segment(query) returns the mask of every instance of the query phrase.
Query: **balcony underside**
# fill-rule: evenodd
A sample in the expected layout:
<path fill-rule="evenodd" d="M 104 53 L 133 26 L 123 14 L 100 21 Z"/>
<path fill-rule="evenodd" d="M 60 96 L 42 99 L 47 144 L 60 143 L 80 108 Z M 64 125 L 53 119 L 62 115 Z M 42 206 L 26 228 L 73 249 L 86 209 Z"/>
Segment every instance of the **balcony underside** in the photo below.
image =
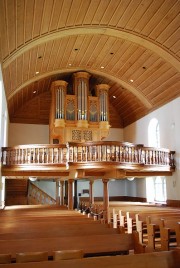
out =
<path fill-rule="evenodd" d="M 53 165 L 55 164 L 44 165 L 38 164 L 24 165 L 18 164 L 20 165 L 2 166 L 1 171 L 2 176 L 11 177 L 27 177 L 31 176 L 42 177 L 46 178 L 47 177 L 57 177 L 63 180 L 69 178 L 74 178 L 78 179 L 85 178 L 108 178 L 121 179 L 127 177 L 136 177 L 159 176 L 172 176 L 172 174 L 175 170 L 173 167 L 167 166 L 136 164 L 123 163 L 107 162 L 92 162 L 94 163 L 86 162 L 81 163 L 77 163 L 59 164 Z"/>

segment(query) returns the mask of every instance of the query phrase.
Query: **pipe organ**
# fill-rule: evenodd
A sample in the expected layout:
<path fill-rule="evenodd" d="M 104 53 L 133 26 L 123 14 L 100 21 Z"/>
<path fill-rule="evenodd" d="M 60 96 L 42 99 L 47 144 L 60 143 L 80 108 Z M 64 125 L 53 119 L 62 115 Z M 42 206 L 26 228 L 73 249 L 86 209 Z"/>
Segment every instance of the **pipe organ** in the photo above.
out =
<path fill-rule="evenodd" d="M 109 123 L 109 108 L 108 95 L 109 85 L 105 84 L 101 84 L 97 85 L 95 89 L 91 89 L 89 85 L 90 74 L 86 72 L 78 72 L 73 74 L 73 79 L 72 92 L 68 93 L 68 82 L 61 80 L 53 81 L 51 87 L 51 92 L 52 96 L 49 122 L 50 130 L 50 143 L 61 143 L 73 141 L 76 142 L 95 141 L 99 141 L 108 136 L 110 126 Z M 92 90 L 94 91 L 92 95 Z"/>

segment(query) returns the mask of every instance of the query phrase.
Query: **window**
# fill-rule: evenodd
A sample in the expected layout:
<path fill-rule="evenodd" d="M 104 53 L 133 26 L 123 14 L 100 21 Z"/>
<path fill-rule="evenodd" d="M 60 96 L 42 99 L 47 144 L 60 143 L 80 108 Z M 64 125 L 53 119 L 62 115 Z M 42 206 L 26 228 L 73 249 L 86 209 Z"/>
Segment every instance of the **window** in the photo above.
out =
<path fill-rule="evenodd" d="M 148 129 L 148 142 L 150 147 L 160 147 L 160 134 L 159 123 L 157 119 L 155 118 L 154 118 L 150 121 Z"/>
<path fill-rule="evenodd" d="M 146 178 L 146 192 L 147 202 L 166 202 L 166 197 L 167 199 L 166 192 L 166 179 L 167 178 L 158 176 L 159 177 L 150 177 Z M 154 118 L 150 121 L 148 129 L 148 138 L 149 146 L 152 147 L 160 147 L 160 131 L 158 119 Z"/>
<path fill-rule="evenodd" d="M 164 177 L 155 177 L 154 180 L 154 200 L 157 202 L 165 202 L 166 200 L 166 178 Z"/>

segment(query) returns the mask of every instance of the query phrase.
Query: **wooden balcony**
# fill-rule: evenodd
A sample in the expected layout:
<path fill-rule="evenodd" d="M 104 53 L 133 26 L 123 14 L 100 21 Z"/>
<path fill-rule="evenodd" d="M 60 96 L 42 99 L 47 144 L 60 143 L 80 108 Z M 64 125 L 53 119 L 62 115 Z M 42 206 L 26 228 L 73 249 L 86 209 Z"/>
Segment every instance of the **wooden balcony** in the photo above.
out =
<path fill-rule="evenodd" d="M 137 176 L 170 175 L 175 171 L 174 156 L 175 152 L 166 149 L 146 147 L 125 142 L 93 142 L 77 143 L 71 142 L 66 144 L 30 145 L 21 145 L 13 147 L 3 147 L 2 149 L 1 168 L 2 176 L 42 176 L 75 177 L 79 178 L 86 177 L 97 177 L 122 178 L 128 176 Z"/>

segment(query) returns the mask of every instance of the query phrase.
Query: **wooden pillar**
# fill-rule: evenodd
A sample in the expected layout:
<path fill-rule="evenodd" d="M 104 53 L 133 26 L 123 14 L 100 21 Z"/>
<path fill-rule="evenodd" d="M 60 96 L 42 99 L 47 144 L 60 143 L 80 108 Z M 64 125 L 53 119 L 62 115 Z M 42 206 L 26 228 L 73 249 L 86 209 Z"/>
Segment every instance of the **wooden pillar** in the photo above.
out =
<path fill-rule="evenodd" d="M 68 205 L 68 182 L 66 179 L 65 183 L 64 192 L 64 201 L 65 205 Z"/>
<path fill-rule="evenodd" d="M 104 193 L 103 197 L 103 201 L 104 217 L 106 221 L 107 219 L 108 212 L 109 206 L 109 197 L 108 188 L 108 184 L 109 180 L 108 179 L 104 179 L 102 180 L 103 182 L 103 195 Z"/>
<path fill-rule="evenodd" d="M 94 200 L 93 191 L 93 186 L 94 182 L 95 181 L 91 180 L 89 182 L 89 200 L 90 204 L 94 204 Z"/>
<path fill-rule="evenodd" d="M 73 185 L 74 179 L 69 179 L 68 182 L 68 209 L 73 209 Z"/>
<path fill-rule="evenodd" d="M 63 206 L 64 204 L 64 181 L 60 181 L 60 205 Z"/>
<path fill-rule="evenodd" d="M 76 209 L 77 209 L 78 205 L 78 201 L 77 198 L 78 200 L 77 191 L 77 180 L 74 180 L 74 201 L 73 208 Z"/>
<path fill-rule="evenodd" d="M 59 180 L 56 180 L 56 205 L 60 205 L 60 200 L 59 191 L 60 183 L 59 185 Z"/>

